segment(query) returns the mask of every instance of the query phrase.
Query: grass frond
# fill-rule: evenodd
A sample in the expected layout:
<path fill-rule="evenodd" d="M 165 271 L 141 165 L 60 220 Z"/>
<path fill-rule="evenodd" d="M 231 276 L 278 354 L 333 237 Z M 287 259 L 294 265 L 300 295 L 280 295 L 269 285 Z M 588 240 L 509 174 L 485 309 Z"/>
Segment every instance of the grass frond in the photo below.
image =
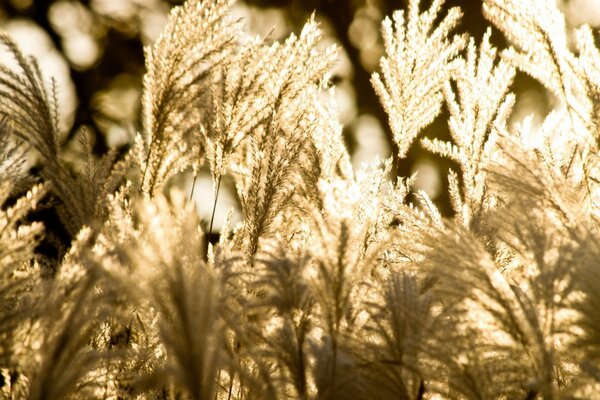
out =
<path fill-rule="evenodd" d="M 87 151 L 86 166 L 81 176 L 72 172 L 70 167 L 61 159 L 61 133 L 58 128 L 57 115 L 56 88 L 53 80 L 48 84 L 42 75 L 36 61 L 23 55 L 15 43 L 3 32 L 0 36 L 0 44 L 6 48 L 16 63 L 16 69 L 11 69 L 8 65 L 0 64 L 0 93 L 1 139 L 3 144 L 10 142 L 9 134 L 22 144 L 17 147 L 11 147 L 13 152 L 5 152 L 5 156 L 14 157 L 18 148 L 22 158 L 31 147 L 41 157 L 42 177 L 50 183 L 51 190 L 60 198 L 61 204 L 57 207 L 62 220 L 70 235 L 75 236 L 84 225 L 99 226 L 106 215 L 106 211 L 103 202 L 109 190 L 114 190 L 122 177 L 114 166 L 115 154 L 107 154 L 100 163 L 92 159 L 90 143 L 83 143 Z M 89 142 L 89 136 L 84 132 L 82 136 L 84 142 Z M 10 170 L 15 171 L 20 164 L 16 163 Z"/>
<path fill-rule="evenodd" d="M 503 53 L 503 57 L 518 68 L 530 75 L 545 86 L 565 104 L 569 116 L 571 128 L 581 136 L 579 140 L 586 141 L 591 139 L 589 132 L 592 104 L 587 94 L 587 87 L 584 77 L 578 73 L 576 66 L 576 57 L 569 49 L 565 19 L 555 4 L 540 0 L 525 3 L 517 1 L 485 0 L 483 4 L 484 15 L 505 34 L 514 45 Z"/>
<path fill-rule="evenodd" d="M 31 292 L 39 286 L 38 277 L 35 270 L 32 266 L 35 258 L 34 251 L 42 236 L 44 225 L 38 222 L 30 224 L 24 223 L 25 216 L 32 210 L 48 190 L 40 185 L 34 187 L 12 205 L 4 204 L 11 193 L 10 181 L 1 181 L 0 186 L 0 302 L 0 364 L 3 368 L 14 368 L 20 363 L 15 354 L 19 339 L 18 331 L 29 321 L 33 314 L 32 306 L 35 302 Z"/>
<path fill-rule="evenodd" d="M 487 180 L 484 167 L 494 157 L 495 147 L 493 130 L 506 125 L 515 97 L 507 92 L 515 74 L 515 69 L 503 59 L 496 60 L 497 49 L 490 44 L 491 30 L 488 29 L 477 51 L 473 38 L 468 42 L 466 58 L 463 64 L 453 75 L 457 90 L 454 90 L 449 80 L 444 83 L 443 92 L 450 114 L 448 123 L 454 143 L 442 142 L 436 139 L 422 139 L 421 143 L 429 150 L 458 162 L 462 173 L 462 192 L 465 196 L 464 200 L 457 198 L 461 195 L 455 190 L 453 195 L 458 203 L 463 203 L 467 206 L 455 211 L 468 227 L 473 222 L 475 226 L 482 218 L 478 213 L 486 210 L 490 203 L 483 197 L 490 192 L 486 190 Z"/>
<path fill-rule="evenodd" d="M 459 8 L 451 8 L 435 28 L 434 23 L 438 16 L 444 1 L 436 0 L 426 12 L 419 13 L 419 0 L 410 0 L 407 15 L 402 11 L 395 11 L 392 19 L 386 18 L 382 25 L 382 32 L 386 54 L 381 60 L 381 74 L 377 73 L 373 74 L 372 83 L 388 115 L 397 148 L 397 157 L 404 158 L 410 146 L 421 130 L 432 122 L 439 113 L 442 105 L 442 88 L 456 66 L 455 59 L 466 43 L 466 37 L 462 35 L 451 35 L 451 31 L 456 27 L 462 14 Z"/>
<path fill-rule="evenodd" d="M 285 43 L 272 45 L 267 51 L 271 60 L 276 59 L 277 68 L 270 76 L 275 82 L 271 105 L 267 105 L 272 110 L 263 124 L 257 126 L 250 139 L 248 167 L 248 175 L 242 182 L 238 190 L 245 219 L 244 224 L 244 241 L 248 256 L 253 257 L 258 251 L 260 238 L 272 234 L 272 225 L 291 204 L 302 173 L 307 171 L 303 167 L 316 128 L 315 122 L 319 119 L 318 103 L 310 107 L 305 105 L 316 101 L 316 95 L 335 57 L 335 48 L 330 48 L 322 54 L 317 55 L 314 50 L 319 41 L 320 32 L 314 22 L 308 22 L 299 37 L 291 36 Z"/>
<path fill-rule="evenodd" d="M 233 1 L 229 0 L 207 1 L 193 0 L 173 9 L 163 33 L 151 48 L 146 49 L 146 60 L 147 72 L 144 78 L 143 110 L 142 114 L 143 130 L 141 137 L 144 144 L 145 153 L 142 159 L 138 160 L 141 170 L 141 191 L 151 197 L 160 192 L 170 177 L 187 167 L 199 164 L 201 142 L 199 128 L 204 113 L 203 98 L 216 68 L 229 62 L 231 53 L 235 51 L 240 30 L 239 24 L 228 17 L 227 13 Z"/>

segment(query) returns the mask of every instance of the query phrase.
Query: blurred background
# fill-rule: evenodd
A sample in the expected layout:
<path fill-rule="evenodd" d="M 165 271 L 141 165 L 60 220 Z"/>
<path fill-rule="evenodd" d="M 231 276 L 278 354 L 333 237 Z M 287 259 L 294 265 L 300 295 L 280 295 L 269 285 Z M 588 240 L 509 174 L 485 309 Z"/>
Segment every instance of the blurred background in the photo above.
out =
<path fill-rule="evenodd" d="M 77 141 L 72 140 L 80 127 L 85 126 L 96 136 L 95 153 L 102 154 L 109 148 L 120 148 L 128 145 L 139 126 L 140 98 L 144 68 L 143 46 L 151 45 L 164 27 L 170 8 L 183 2 L 172 0 L 0 0 L 0 29 L 8 32 L 25 53 L 36 56 L 45 75 L 57 79 L 61 125 L 68 154 Z M 327 41 L 338 44 L 342 50 L 334 74 L 341 120 L 344 125 L 344 135 L 355 166 L 379 156 L 383 158 L 389 156 L 391 135 L 386 116 L 370 84 L 370 76 L 377 68 L 383 50 L 379 29 L 383 17 L 391 14 L 393 10 L 406 7 L 408 0 L 239 0 L 233 12 L 245 20 L 249 31 L 279 39 L 299 30 L 313 12 L 327 36 Z M 451 213 L 445 189 L 450 162 L 427 153 L 416 143 L 400 167 L 399 174 L 405 177 L 419 170 L 418 188 L 427 191 L 445 215 Z M 552 106 L 552 100 L 540 86 L 522 74 L 518 74 L 512 89 L 519 98 L 513 114 L 513 121 L 530 114 L 539 120 Z M 570 25 L 589 24 L 595 27 L 600 26 L 600 0 L 558 0 L 559 5 L 564 12 Z M 460 6 L 465 14 L 458 32 L 468 31 L 478 42 L 489 24 L 482 17 L 480 0 L 447 0 L 445 7 Z M 212 206 L 211 178 L 200 176 L 196 198 L 202 214 L 210 213 Z M 449 139 L 445 110 L 425 132 L 425 136 Z M 220 198 L 216 221 L 222 221 L 225 211 L 235 204 L 234 195 L 225 193 Z M 502 36 L 497 30 L 492 37 L 494 43 L 501 47 L 507 46 Z M 422 0 L 421 8 L 429 7 L 430 0 Z M 5 53 L 0 53 L 0 62 L 7 62 Z"/>

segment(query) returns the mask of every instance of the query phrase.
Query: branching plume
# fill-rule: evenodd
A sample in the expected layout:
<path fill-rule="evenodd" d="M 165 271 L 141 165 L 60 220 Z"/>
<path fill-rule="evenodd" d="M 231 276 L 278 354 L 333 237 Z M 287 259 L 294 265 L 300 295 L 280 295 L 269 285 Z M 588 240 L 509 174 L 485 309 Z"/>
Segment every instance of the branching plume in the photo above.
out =
<path fill-rule="evenodd" d="M 459 8 L 452 8 L 438 26 L 434 25 L 444 1 L 436 0 L 426 12 L 420 13 L 418 0 L 410 0 L 407 12 L 396 11 L 391 19 L 386 17 L 382 26 L 382 33 L 387 55 L 381 59 L 381 74 L 375 73 L 372 78 L 373 85 L 388 115 L 397 148 L 398 158 L 404 158 L 411 144 L 421 130 L 434 120 L 441 109 L 443 97 L 441 91 L 451 72 L 456 66 L 453 60 L 465 45 L 466 37 L 462 35 L 451 35 L 451 31 L 455 28 L 462 14 Z"/>

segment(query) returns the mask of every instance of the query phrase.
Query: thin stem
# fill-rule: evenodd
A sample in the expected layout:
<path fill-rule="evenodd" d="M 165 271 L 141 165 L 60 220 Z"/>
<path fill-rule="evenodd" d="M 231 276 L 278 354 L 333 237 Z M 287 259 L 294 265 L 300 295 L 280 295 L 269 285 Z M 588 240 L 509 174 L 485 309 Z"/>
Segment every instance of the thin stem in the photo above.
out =
<path fill-rule="evenodd" d="M 232 396 L 233 388 L 233 372 L 234 371 L 230 370 L 229 382 L 228 395 L 227 400 L 230 400 Z"/>
<path fill-rule="evenodd" d="M 194 174 L 194 176 L 191 191 L 190 190 L 189 202 L 193 201 L 192 200 L 193 195 L 197 178 L 197 174 Z"/>
<path fill-rule="evenodd" d="M 221 181 L 221 175 L 219 175 L 217 179 L 217 186 L 215 196 L 212 213 L 209 228 L 209 238 L 211 234 L 212 236 L 212 229 L 215 215 L 218 198 L 220 189 Z"/>
<path fill-rule="evenodd" d="M 400 165 L 401 160 L 399 156 L 399 147 L 397 143 L 393 140 L 392 143 L 392 167 L 390 172 L 391 176 L 390 176 L 393 184 L 396 185 L 398 181 L 398 177 L 399 173 Z"/>
<path fill-rule="evenodd" d="M 221 375 L 222 369 L 219 369 L 218 372 L 216 381 L 217 385 L 217 387 L 215 391 L 214 400 L 217 400 L 218 398 L 219 388 L 221 379 Z"/>
<path fill-rule="evenodd" d="M 417 400 L 421 400 L 425 397 L 424 396 L 426 390 L 425 387 L 425 383 L 423 379 L 420 376 L 419 380 L 420 382 L 418 390 L 417 399 Z"/>
<path fill-rule="evenodd" d="M 220 189 L 221 181 L 221 176 L 220 174 L 217 178 L 217 184 L 214 201 L 212 213 L 209 226 L 209 230 L 205 243 L 205 260 L 209 259 L 208 258 L 208 250 L 210 238 L 212 234 L 212 230 L 213 226 L 217 203 Z"/>

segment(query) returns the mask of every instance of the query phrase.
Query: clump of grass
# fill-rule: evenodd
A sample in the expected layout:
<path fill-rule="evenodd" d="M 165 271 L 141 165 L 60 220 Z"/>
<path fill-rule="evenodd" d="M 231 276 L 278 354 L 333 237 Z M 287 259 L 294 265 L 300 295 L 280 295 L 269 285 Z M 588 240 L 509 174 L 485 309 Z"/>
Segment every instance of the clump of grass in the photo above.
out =
<path fill-rule="evenodd" d="M 600 54 L 591 28 L 584 26 L 569 31 L 559 10 L 547 1 L 483 0 L 484 15 L 514 43 L 502 51 L 491 45 L 491 29 L 480 39 L 452 33 L 462 17 L 458 7 L 443 13 L 443 0 L 436 0 L 424 11 L 416 0 L 381 24 L 386 53 L 372 82 L 388 115 L 395 145 L 393 156 L 353 170 L 345 147 L 328 76 L 338 49 L 321 45 L 322 34 L 313 17 L 299 34 L 274 44 L 261 37 L 248 37 L 241 22 L 229 18 L 231 0 L 191 0 L 173 9 L 163 35 L 147 51 L 141 132 L 120 158 L 116 149 L 99 159 L 92 155 L 90 137 L 82 131 L 81 142 L 88 151 L 79 165 L 62 159 L 54 83 L 45 81 L 34 59 L 24 57 L 9 36 L 0 33 L 0 43 L 13 55 L 15 68 L 0 64 L 0 391 L 7 398 L 194 399 L 399 399 L 593 398 L 600 387 L 600 327 L 597 323 L 600 287 L 599 148 Z M 454 215 L 444 219 L 428 195 L 413 190 L 414 177 L 397 177 L 397 164 L 444 106 L 449 109 L 450 142 L 422 138 L 425 149 L 456 161 L 459 170 L 447 172 Z M 529 73 L 557 97 L 558 105 L 538 127 L 527 121 L 508 123 L 516 96 L 509 91 L 517 70 Z M 213 218 L 202 222 L 188 198 L 169 183 L 181 171 L 197 171 L 206 164 L 214 181 Z M 217 197 L 224 182 L 235 184 L 243 216 L 237 224 L 224 224 L 219 242 L 209 246 Z M 59 255 L 48 256 L 43 240 L 52 220 L 36 213 L 38 207 L 54 210 L 66 232 Z M 39 165 L 40 178 L 29 173 L 31 165 Z M 574 49 L 566 38 L 575 37 Z"/>

